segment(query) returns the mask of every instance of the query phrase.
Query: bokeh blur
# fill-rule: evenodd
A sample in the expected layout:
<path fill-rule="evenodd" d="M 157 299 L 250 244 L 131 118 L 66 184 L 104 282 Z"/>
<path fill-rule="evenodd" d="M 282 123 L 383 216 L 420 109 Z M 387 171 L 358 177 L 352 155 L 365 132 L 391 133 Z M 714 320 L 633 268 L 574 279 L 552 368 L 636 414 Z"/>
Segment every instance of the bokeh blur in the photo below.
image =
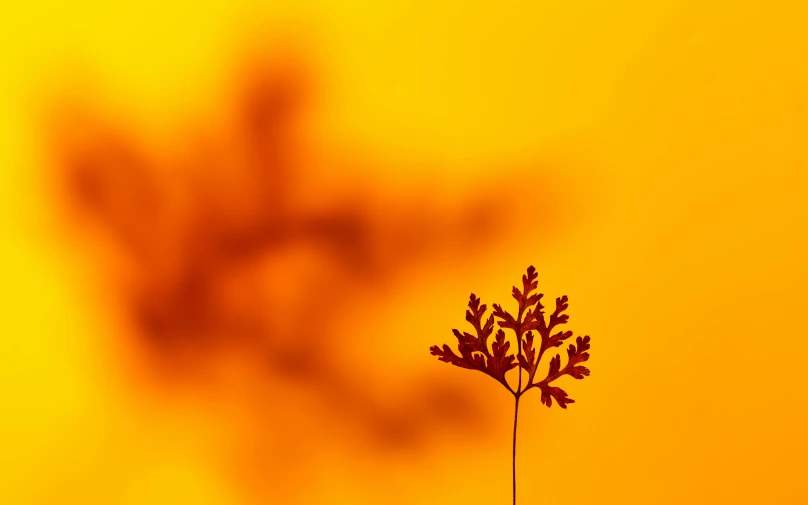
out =
<path fill-rule="evenodd" d="M 808 234 L 808 71 L 806 67 L 808 8 L 800 2 L 675 1 L 496 2 L 347 0 L 150 2 L 108 4 L 95 1 L 22 3 L 6 6 L 0 25 L 3 70 L 0 82 L 0 231 L 2 239 L 0 504 L 318 504 L 505 503 L 510 501 L 512 396 L 485 376 L 437 362 L 428 346 L 454 341 L 450 328 L 461 328 L 468 294 L 513 307 L 510 290 L 528 265 L 535 264 L 544 297 L 570 296 L 570 330 L 592 336 L 591 378 L 563 384 L 577 402 L 566 411 L 545 408 L 529 393 L 520 406 L 518 467 L 520 503 L 805 503 L 808 409 L 805 380 Z"/>

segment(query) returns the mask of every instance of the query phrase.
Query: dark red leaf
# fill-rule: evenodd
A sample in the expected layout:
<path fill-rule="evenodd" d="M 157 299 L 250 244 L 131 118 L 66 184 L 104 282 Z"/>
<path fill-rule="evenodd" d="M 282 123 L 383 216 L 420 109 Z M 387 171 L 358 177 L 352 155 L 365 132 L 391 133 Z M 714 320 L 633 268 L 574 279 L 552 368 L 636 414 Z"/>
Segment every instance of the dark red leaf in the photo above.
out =
<path fill-rule="evenodd" d="M 530 307 L 531 307 L 539 301 L 542 295 L 540 294 L 536 294 L 530 295 L 531 292 L 537 288 L 538 284 L 537 279 L 538 275 L 535 271 L 535 268 L 531 266 L 528 269 L 526 274 L 522 276 L 523 289 L 521 292 L 515 285 L 512 289 L 512 296 L 518 301 L 520 312 L 523 312 Z"/>
<path fill-rule="evenodd" d="M 474 327 L 476 335 L 454 329 L 453 332 L 458 341 L 458 355 L 447 345 L 430 347 L 431 353 L 440 360 L 464 368 L 479 370 L 493 377 L 517 395 L 533 387 L 540 387 L 542 403 L 549 407 L 554 402 L 563 408 L 574 402 L 562 388 L 551 386 L 554 381 L 565 375 L 581 380 L 590 374 L 590 369 L 579 364 L 589 360 L 590 336 L 577 337 L 576 342 L 567 348 L 568 361 L 562 369 L 560 354 L 556 354 L 550 361 L 547 375 L 542 381 L 534 382 L 535 374 L 545 351 L 553 347 L 559 347 L 573 335 L 573 331 L 560 331 L 551 335 L 554 326 L 568 323 L 569 316 L 563 313 L 568 307 L 568 296 L 557 297 L 555 308 L 549 319 L 545 319 L 540 293 L 532 293 L 538 286 L 536 270 L 532 265 L 522 277 L 522 290 L 514 286 L 511 293 L 519 304 L 519 317 L 515 317 L 497 304 L 493 304 L 493 312 L 484 320 L 487 307 L 472 293 L 469 298 L 466 320 Z M 528 372 L 529 378 L 524 388 L 514 391 L 505 378 L 506 373 L 518 366 Z M 516 333 L 518 353 L 510 353 L 511 344 L 506 340 L 504 329 L 510 329 Z M 488 339 L 492 335 L 495 321 L 500 326 L 489 349 Z M 534 329 L 541 339 L 540 346 L 535 343 Z"/>
<path fill-rule="evenodd" d="M 550 366 L 548 374 L 548 378 L 554 375 L 559 372 L 560 368 L 560 355 L 557 354 L 556 356 L 552 358 L 550 362 Z"/>
<path fill-rule="evenodd" d="M 589 376 L 590 372 L 589 369 L 583 366 L 576 366 L 572 367 L 569 373 L 573 378 L 578 379 L 582 379 L 586 376 Z"/>
<path fill-rule="evenodd" d="M 551 314 L 547 329 L 548 333 L 551 332 L 554 327 L 559 324 L 564 324 L 568 322 L 569 316 L 567 315 L 562 315 L 562 312 L 568 308 L 568 298 L 566 295 L 556 299 L 556 307 L 555 311 Z"/>
<path fill-rule="evenodd" d="M 586 351 L 590 349 L 590 338 L 587 334 L 587 336 L 581 337 L 577 337 L 576 342 L 578 346 L 578 350 L 579 352 Z"/>
<path fill-rule="evenodd" d="M 512 354 L 507 354 L 511 344 L 506 341 L 504 331 L 500 329 L 496 334 L 495 341 L 492 345 L 492 355 L 488 362 L 488 371 L 492 376 L 501 381 L 505 380 L 504 376 L 507 371 L 517 366 L 515 362 L 515 356 Z"/>
<path fill-rule="evenodd" d="M 524 363 L 523 367 L 532 376 L 536 367 L 536 352 L 533 346 L 534 338 L 532 332 L 528 331 L 525 335 L 523 341 L 522 349 L 524 356 L 521 353 L 519 356 L 520 364 Z"/>
<path fill-rule="evenodd" d="M 517 323 L 515 318 L 509 313 L 501 308 L 500 304 L 494 304 L 493 306 L 494 310 L 493 314 L 501 320 L 498 323 L 501 328 L 507 328 L 512 329 L 515 331 L 517 327 Z"/>
<path fill-rule="evenodd" d="M 566 392 L 560 388 L 556 387 L 543 386 L 541 389 L 542 390 L 541 399 L 542 403 L 548 407 L 552 406 L 551 398 L 555 400 L 560 407 L 566 409 L 566 405 L 574 402 L 574 400 L 568 397 Z"/>
<path fill-rule="evenodd" d="M 565 332 L 560 332 L 553 335 L 546 339 L 544 345 L 545 349 L 552 347 L 559 347 L 562 345 L 563 341 L 569 338 L 573 335 L 573 331 L 567 331 Z"/>
<path fill-rule="evenodd" d="M 543 297 L 543 293 L 538 293 L 532 295 L 527 299 L 526 306 L 532 306 L 538 302 Z M 539 309 L 543 308 L 540 303 L 539 305 Z"/>
<path fill-rule="evenodd" d="M 538 284 L 537 280 L 538 276 L 534 267 L 532 265 L 528 267 L 526 274 L 522 276 L 523 288 L 524 294 L 527 295 L 533 290 L 537 288 Z"/>
<path fill-rule="evenodd" d="M 464 368 L 468 368 L 472 369 L 477 368 L 471 363 L 467 362 L 462 358 L 454 353 L 448 345 L 444 344 L 442 349 L 437 346 L 430 347 L 431 354 L 439 357 L 439 360 Z"/>
<path fill-rule="evenodd" d="M 517 301 L 520 305 L 520 307 L 521 307 L 524 301 L 524 299 L 523 295 L 518 288 L 514 286 L 512 289 L 512 295 Z"/>

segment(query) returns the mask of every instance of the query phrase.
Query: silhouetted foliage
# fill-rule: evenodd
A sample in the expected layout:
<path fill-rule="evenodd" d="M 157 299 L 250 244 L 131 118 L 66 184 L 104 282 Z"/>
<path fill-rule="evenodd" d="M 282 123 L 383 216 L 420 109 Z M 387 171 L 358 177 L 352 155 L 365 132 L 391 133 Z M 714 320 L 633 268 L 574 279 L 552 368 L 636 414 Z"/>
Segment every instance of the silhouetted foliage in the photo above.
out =
<path fill-rule="evenodd" d="M 514 285 L 512 295 L 518 303 L 518 312 L 516 317 L 497 304 L 493 304 L 493 311 L 483 323 L 487 307 L 474 293 L 470 295 L 466 319 L 474 328 L 476 336 L 453 328 L 453 333 L 458 340 L 458 356 L 447 343 L 440 347 L 436 345 L 430 348 L 431 354 L 437 356 L 439 360 L 464 368 L 481 371 L 497 380 L 514 395 L 516 402 L 514 419 L 513 454 L 514 474 L 513 503 L 516 503 L 515 465 L 516 433 L 519 398 L 533 387 L 541 389 L 541 402 L 549 408 L 554 402 L 563 409 L 574 402 L 562 388 L 551 385 L 566 374 L 578 380 L 590 375 L 590 370 L 581 364 L 589 359 L 590 336 L 577 337 L 575 344 L 570 344 L 567 350 L 568 360 L 562 369 L 560 353 L 551 358 L 547 373 L 542 380 L 535 380 L 543 356 L 548 349 L 559 347 L 573 335 L 573 331 L 560 331 L 553 333 L 557 326 L 566 324 L 570 318 L 565 312 L 568 307 L 568 296 L 557 297 L 554 310 L 547 319 L 541 303 L 542 293 L 531 294 L 538 286 L 536 269 L 531 265 L 522 277 L 522 291 Z M 506 372 L 519 366 L 518 386 L 514 389 L 506 379 Z M 510 352 L 511 344 L 506 340 L 505 329 L 513 330 L 516 340 L 516 353 Z M 489 351 L 488 340 L 494 330 L 495 320 L 499 327 Z M 527 382 L 522 385 L 522 369 L 528 374 Z M 541 339 L 537 349 L 535 340 L 534 330 Z"/>

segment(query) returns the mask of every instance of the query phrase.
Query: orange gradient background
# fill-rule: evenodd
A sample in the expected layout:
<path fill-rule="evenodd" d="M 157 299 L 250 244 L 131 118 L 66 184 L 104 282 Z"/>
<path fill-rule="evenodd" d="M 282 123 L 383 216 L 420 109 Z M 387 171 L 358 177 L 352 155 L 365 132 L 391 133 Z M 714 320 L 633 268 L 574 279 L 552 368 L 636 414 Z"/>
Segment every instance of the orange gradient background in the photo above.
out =
<path fill-rule="evenodd" d="M 577 402 L 566 411 L 546 408 L 530 393 L 520 408 L 518 470 L 520 504 L 807 503 L 808 397 L 805 392 L 808 225 L 808 66 L 808 9 L 800 2 L 657 1 L 517 2 L 407 1 L 206 2 L 45 2 L 8 5 L 0 23 L 0 227 L 2 240 L 0 504 L 316 504 L 509 503 L 512 398 L 490 378 L 437 362 L 427 348 L 454 340 L 449 329 L 461 326 L 468 293 L 511 307 L 510 287 L 532 263 L 546 300 L 569 295 L 572 331 L 592 336 L 591 378 L 561 384 Z"/>

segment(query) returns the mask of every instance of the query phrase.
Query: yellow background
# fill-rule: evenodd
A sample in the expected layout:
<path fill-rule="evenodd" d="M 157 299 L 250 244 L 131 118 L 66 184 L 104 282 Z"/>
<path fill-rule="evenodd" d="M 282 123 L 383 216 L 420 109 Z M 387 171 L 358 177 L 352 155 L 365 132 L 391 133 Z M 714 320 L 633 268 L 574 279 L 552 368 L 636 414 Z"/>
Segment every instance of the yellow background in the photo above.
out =
<path fill-rule="evenodd" d="M 453 341 L 448 329 L 461 326 L 465 300 L 472 289 L 487 302 L 511 303 L 508 290 L 529 263 L 537 267 L 546 298 L 569 294 L 572 330 L 593 337 L 592 376 L 567 388 L 576 402 L 566 411 L 541 407 L 537 396 L 527 395 L 520 410 L 519 487 L 520 503 L 670 504 L 687 503 L 807 503 L 808 397 L 805 390 L 808 229 L 808 71 L 806 65 L 808 11 L 803 2 L 445 1 L 371 2 L 338 0 L 318 2 L 22 2 L 5 5 L 0 23 L 0 198 L 2 239 L 0 503 L 236 504 L 245 503 L 506 503 L 510 498 L 510 398 L 482 375 L 445 366 L 427 354 L 428 345 Z M 120 325 L 119 314 L 107 308 L 99 272 L 82 244 L 68 240 L 51 176 L 55 170 L 48 142 L 48 114 L 73 98 L 94 105 L 102 116 L 134 124 L 154 151 L 216 115 L 237 59 L 292 43 L 311 56 L 320 87 L 316 133 L 324 145 L 357 149 L 388 164 L 363 177 L 415 193 L 431 175 L 442 181 L 436 192 L 450 199 L 497 178 L 499 199 L 529 198 L 523 189 L 548 179 L 555 190 L 547 226 L 523 224 L 529 238 L 506 241 L 454 272 L 451 255 L 421 266 L 396 284 L 376 307 L 378 332 L 359 335 L 393 357 L 391 366 L 369 365 L 378 380 L 390 386 L 426 370 L 439 380 L 456 381 L 491 409 L 490 420 L 462 437 L 435 436 L 427 449 L 393 454 L 332 446 L 326 426 L 306 431 L 318 468 L 286 490 L 245 488 L 221 468 L 214 436 L 227 439 L 239 426 L 216 417 L 204 394 L 180 399 L 141 392 L 110 346 Z"/>

